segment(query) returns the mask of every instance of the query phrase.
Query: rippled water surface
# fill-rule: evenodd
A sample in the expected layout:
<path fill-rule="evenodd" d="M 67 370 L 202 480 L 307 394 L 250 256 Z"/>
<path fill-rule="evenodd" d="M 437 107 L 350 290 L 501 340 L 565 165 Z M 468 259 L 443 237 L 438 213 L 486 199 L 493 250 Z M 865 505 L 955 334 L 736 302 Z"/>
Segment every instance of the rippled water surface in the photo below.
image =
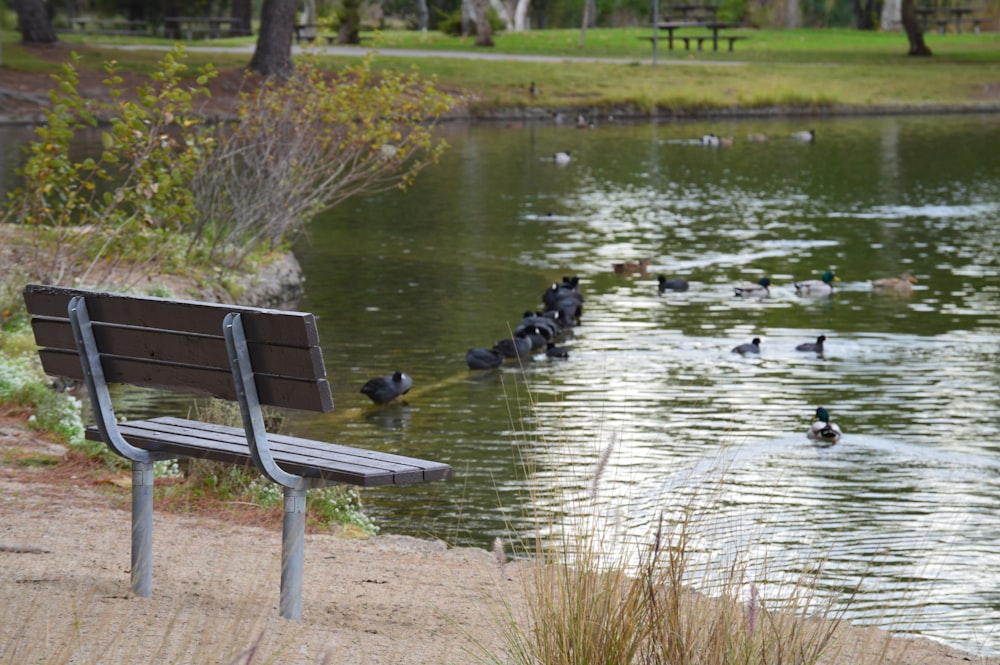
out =
<path fill-rule="evenodd" d="M 447 127 L 451 148 L 442 165 L 422 175 L 412 190 L 349 203 L 319 224 L 300 254 L 309 278 L 305 309 L 318 312 L 341 415 L 329 432 L 338 439 L 449 461 L 457 472 L 448 484 L 382 491 L 369 502 L 387 528 L 483 546 L 523 524 L 524 459 L 545 484 L 585 489 L 602 449 L 614 446 L 600 495 L 626 538 L 642 539 L 663 512 L 691 501 L 710 515 L 697 548 L 705 560 L 756 557 L 771 578 L 800 574 L 813 559 L 824 558 L 821 589 L 842 598 L 860 584 L 849 615 L 923 633 L 972 650 L 1000 652 L 1000 579 L 1000 397 L 1000 274 L 1000 117 L 817 120 L 815 145 L 794 143 L 791 123 L 620 125 L 601 123 L 590 132 L 557 125 Z M 465 369 L 464 350 L 500 339 L 526 309 L 536 309 L 545 286 L 565 275 L 581 277 L 586 309 L 565 361 L 538 360 L 485 375 Z M 417 386 L 405 402 L 373 410 L 357 392 L 365 378 L 397 368 L 411 372 Z M 830 450 L 811 447 L 803 435 L 815 406 L 826 405 L 847 434 Z M 793 280 L 816 277 L 831 268 L 841 279 L 834 297 L 806 300 L 794 294 Z M 869 280 L 907 271 L 919 278 L 911 297 L 875 296 Z M 764 275 L 775 283 L 771 299 L 736 300 L 732 286 Z M 643 257 L 654 264 L 645 278 L 615 275 L 611 264 Z M 659 295 L 654 277 L 661 273 L 690 280 L 688 293 Z M 688 140 L 707 132 L 736 137 L 732 148 L 707 149 Z M 742 358 L 730 349 L 757 336 L 763 340 L 760 358 Z M 828 337 L 824 358 L 793 350 L 821 333 Z M 562 169 L 546 157 L 567 148 L 574 160 Z M 771 135 L 767 144 L 748 143 L 742 138 L 761 131 Z"/>
<path fill-rule="evenodd" d="M 310 240 L 297 248 L 308 278 L 302 309 L 318 313 L 337 409 L 331 416 L 295 419 L 293 429 L 315 437 L 451 462 L 456 472 L 452 481 L 366 493 L 368 505 L 386 531 L 438 536 L 452 543 L 488 546 L 495 536 L 527 528 L 523 492 L 534 484 L 584 495 L 602 449 L 613 447 L 597 496 L 624 539 L 642 540 L 660 517 L 684 505 L 698 505 L 707 517 L 695 551 L 705 562 L 743 556 L 772 581 L 794 576 L 823 558 L 820 591 L 842 601 L 857 587 L 848 616 L 934 637 L 968 650 L 1000 654 L 1000 426 L 1000 259 L 1000 116 L 816 120 L 817 143 L 799 144 L 787 137 L 802 123 L 622 124 L 600 122 L 593 131 L 558 125 L 444 127 L 451 150 L 406 193 L 393 192 L 349 202 L 315 224 Z M 471 373 L 464 364 L 465 350 L 497 341 L 539 302 L 545 287 L 565 275 L 579 275 L 586 303 L 566 361 L 538 360 L 492 372 Z M 398 368 L 412 374 L 416 386 L 405 401 L 374 409 L 358 391 L 366 379 Z M 846 434 L 840 444 L 824 450 L 809 445 L 804 434 L 816 405 L 827 406 Z M 793 280 L 817 277 L 829 268 L 841 278 L 833 297 L 806 300 L 796 295 Z M 875 295 L 869 281 L 907 271 L 920 279 L 909 298 Z M 732 285 L 766 275 L 774 285 L 767 300 L 737 300 Z M 611 264 L 643 257 L 653 261 L 647 276 L 617 276 Z M 655 274 L 686 277 L 692 284 L 687 293 L 658 294 Z M 707 149 L 688 140 L 709 132 L 736 137 L 733 147 Z M 821 333 L 828 337 L 824 357 L 793 350 Z M 743 358 L 730 350 L 754 337 L 762 338 L 760 357 Z M 547 157 L 567 148 L 574 159 L 563 169 Z M 747 134 L 770 134 L 768 143 L 747 143 Z"/>

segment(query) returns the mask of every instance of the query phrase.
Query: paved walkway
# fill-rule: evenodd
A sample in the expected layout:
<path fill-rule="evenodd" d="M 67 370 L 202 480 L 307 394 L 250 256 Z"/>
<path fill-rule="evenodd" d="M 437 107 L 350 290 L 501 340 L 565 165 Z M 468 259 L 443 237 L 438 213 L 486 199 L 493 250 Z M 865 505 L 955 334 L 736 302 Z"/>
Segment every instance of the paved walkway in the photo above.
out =
<path fill-rule="evenodd" d="M 533 55 L 501 53 L 484 49 L 472 51 L 397 49 L 392 48 L 380 49 L 361 46 L 310 46 L 304 47 L 295 45 L 292 53 L 319 52 L 327 55 L 347 57 L 363 57 L 372 52 L 382 57 L 464 59 L 496 61 L 547 62 L 557 63 L 576 62 L 586 63 L 653 64 L 652 57 L 642 59 L 630 58 Z M 194 46 L 185 45 L 188 52 L 224 52 L 252 54 L 256 44 L 250 44 L 235 46 L 208 46 L 199 44 Z M 661 58 L 655 64 L 672 65 L 718 66 L 741 66 L 748 63 L 737 61 L 717 61 L 665 60 Z M 170 50 L 172 46 L 132 45 L 102 45 L 102 48 L 115 48 L 123 50 Z"/>

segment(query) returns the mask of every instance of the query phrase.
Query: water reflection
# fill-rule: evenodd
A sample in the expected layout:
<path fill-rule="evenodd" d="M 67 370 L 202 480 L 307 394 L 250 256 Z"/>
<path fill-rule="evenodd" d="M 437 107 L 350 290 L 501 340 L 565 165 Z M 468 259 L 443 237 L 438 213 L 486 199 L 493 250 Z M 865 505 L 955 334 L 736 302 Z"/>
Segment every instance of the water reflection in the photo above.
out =
<path fill-rule="evenodd" d="M 817 143 L 804 145 L 787 138 L 801 127 L 789 121 L 603 125 L 590 132 L 563 126 L 451 126 L 443 128 L 453 148 L 406 193 L 392 192 L 349 202 L 315 224 L 310 240 L 297 248 L 308 278 L 303 309 L 317 313 L 337 410 L 327 417 L 296 417 L 292 428 L 308 436 L 450 462 L 457 473 L 451 482 L 366 492 L 368 505 L 386 531 L 438 536 L 454 543 L 488 546 L 494 536 L 529 528 L 524 499 L 531 487 L 586 494 L 591 471 L 607 445 L 615 450 L 598 496 L 625 538 L 642 538 L 661 515 L 695 504 L 709 517 L 695 551 L 708 563 L 744 554 L 777 587 L 818 558 L 825 562 L 819 589 L 841 598 L 860 584 L 849 616 L 920 632 L 974 652 L 1000 653 L 997 543 L 1000 538 L 1000 395 L 1000 263 L 995 252 L 1000 226 L 1000 117 L 994 116 L 816 121 Z M 537 360 L 488 372 L 469 372 L 464 352 L 505 337 L 553 280 L 580 275 L 586 308 L 566 361 Z M 415 382 L 405 401 L 375 410 L 358 391 L 366 378 L 400 369 Z M 824 451 L 808 445 L 804 433 L 817 404 L 827 406 L 846 434 L 839 445 Z M 830 269 L 842 277 L 832 298 L 802 299 L 791 284 Z M 869 280 L 906 271 L 920 279 L 908 298 L 873 294 Z M 771 277 L 772 295 L 762 300 L 734 298 L 734 283 Z M 615 275 L 611 264 L 644 258 L 653 262 L 646 275 Z M 733 147 L 706 148 L 688 141 L 709 132 L 737 137 Z M 688 279 L 688 292 L 659 294 L 657 273 Z M 740 357 L 730 349 L 755 337 L 762 338 L 760 357 Z M 794 349 L 822 334 L 828 337 L 821 357 Z M 559 514 L 569 509 L 549 494 L 538 497 L 540 505 Z M 567 148 L 574 160 L 560 169 L 547 156 Z M 747 143 L 742 136 L 769 133 L 768 143 Z"/>
<path fill-rule="evenodd" d="M 323 324 L 331 373 L 353 386 L 359 364 L 370 372 L 404 365 L 425 390 L 408 401 L 412 412 L 400 448 L 451 462 L 458 473 L 450 485 L 373 495 L 370 502 L 391 531 L 407 528 L 412 505 L 428 506 L 423 527 L 455 542 L 485 545 L 496 535 L 525 526 L 522 502 L 528 487 L 558 486 L 577 496 L 605 446 L 615 446 L 601 498 L 628 538 L 642 537 L 666 506 L 697 500 L 712 517 L 699 549 L 706 562 L 745 553 L 765 562 L 774 582 L 796 576 L 813 557 L 827 561 L 820 588 L 837 595 L 861 583 L 851 616 L 877 622 L 903 621 L 904 627 L 975 650 L 1000 651 L 992 576 L 1000 520 L 988 509 L 1000 500 L 997 476 L 998 262 L 993 250 L 1000 186 L 1000 121 L 994 117 L 817 121 L 817 143 L 806 146 L 786 139 L 794 125 L 745 123 L 606 126 L 587 132 L 551 126 L 445 128 L 455 149 L 408 193 L 352 202 L 316 228 L 313 243 L 300 249 L 311 281 L 306 307 L 331 313 Z M 586 299 L 584 318 L 564 363 L 537 362 L 480 376 L 464 368 L 464 351 L 503 337 L 526 309 L 537 308 L 544 285 L 571 273 L 581 276 Z M 846 432 L 842 443 L 825 452 L 806 445 L 804 433 L 816 405 L 827 405 Z M 842 278 L 833 298 L 800 299 L 791 284 L 832 268 Z M 920 278 L 910 298 L 873 295 L 870 280 L 906 271 Z M 688 140 L 708 131 L 738 137 L 765 130 L 771 142 L 709 149 Z M 773 295 L 765 300 L 737 300 L 732 285 L 770 275 Z M 343 421 L 339 434 L 359 444 L 385 440 L 364 423 Z M 660 294 L 655 283 L 658 272 L 690 280 L 689 292 Z M 654 263 L 645 276 L 615 275 L 611 264 L 644 258 Z M 741 358 L 730 350 L 756 336 L 763 338 L 760 358 Z M 821 333 L 828 337 L 822 358 L 794 350 Z M 570 148 L 572 164 L 557 169 L 545 156 Z M 519 469 L 527 460 L 536 473 L 526 480 Z"/>

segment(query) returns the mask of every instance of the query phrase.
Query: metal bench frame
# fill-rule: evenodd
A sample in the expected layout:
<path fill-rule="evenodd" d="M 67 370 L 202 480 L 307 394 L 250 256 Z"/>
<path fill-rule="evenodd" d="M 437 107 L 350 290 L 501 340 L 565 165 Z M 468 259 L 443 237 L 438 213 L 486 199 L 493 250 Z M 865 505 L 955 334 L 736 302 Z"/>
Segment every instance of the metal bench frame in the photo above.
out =
<path fill-rule="evenodd" d="M 133 592 L 140 597 L 152 597 L 153 466 L 156 461 L 185 456 L 202 456 L 236 462 L 247 457 L 228 442 L 229 451 L 222 455 L 222 445 L 212 448 L 206 441 L 202 452 L 189 436 L 183 446 L 168 443 L 166 431 L 203 426 L 198 435 L 243 440 L 255 467 L 268 479 L 284 487 L 280 616 L 296 620 L 301 618 L 306 496 L 307 489 L 345 482 L 367 485 L 446 479 L 452 474 L 450 465 L 269 434 L 264 427 L 262 404 L 243 315 L 299 315 L 307 329 L 315 333 L 312 315 L 233 306 L 221 321 L 235 397 L 241 408 L 243 431 L 179 419 L 154 419 L 137 423 L 147 428 L 145 436 L 134 433 L 135 423 L 120 425 L 115 413 L 87 298 L 135 299 L 156 306 L 155 302 L 220 308 L 215 304 L 127 296 L 32 285 L 25 287 L 25 299 L 33 316 L 36 340 L 41 348 L 44 369 L 51 374 L 73 375 L 50 357 L 66 351 L 54 339 L 52 318 L 34 298 L 55 295 L 59 298 L 70 296 L 67 313 L 84 381 L 91 399 L 96 425 L 88 430 L 88 438 L 103 440 L 112 451 L 132 462 L 132 528 L 131 583 Z M 314 462 L 308 453 L 296 453 L 294 467 L 303 470 L 302 475 L 287 471 L 276 460 L 271 445 L 300 445 L 318 453 Z M 333 406 L 320 355 L 312 355 L 312 364 L 317 366 L 319 394 L 312 410 L 329 411 Z M 145 324 L 136 324 L 158 332 L 171 332 Z M 192 346 L 200 343 L 198 335 L 187 341 Z M 363 466 L 370 459 L 373 469 Z M 338 462 L 338 457 L 345 457 L 350 461 Z"/>

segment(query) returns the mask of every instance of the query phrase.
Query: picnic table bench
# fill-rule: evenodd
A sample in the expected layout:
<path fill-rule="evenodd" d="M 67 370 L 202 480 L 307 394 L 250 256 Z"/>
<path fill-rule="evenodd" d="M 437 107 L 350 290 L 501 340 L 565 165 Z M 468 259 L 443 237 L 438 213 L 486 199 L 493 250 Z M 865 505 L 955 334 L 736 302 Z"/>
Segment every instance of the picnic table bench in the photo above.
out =
<path fill-rule="evenodd" d="M 738 24 L 715 21 L 666 21 L 654 24 L 654 35 L 639 38 L 652 42 L 654 47 L 654 61 L 659 42 L 664 40 L 659 36 L 660 31 L 666 33 L 666 42 L 669 50 L 673 50 L 675 40 L 683 42 L 685 50 L 690 50 L 691 44 L 696 43 L 698 50 L 703 50 L 703 43 L 712 42 L 713 51 L 718 51 L 719 41 L 728 42 L 728 52 L 734 52 L 734 42 L 750 38 L 746 35 L 721 34 L 723 30 L 738 27 Z M 677 31 L 682 29 L 699 27 L 707 29 L 711 34 L 707 35 L 677 35 Z"/>
<path fill-rule="evenodd" d="M 96 423 L 85 431 L 88 439 L 102 441 L 132 464 L 132 531 L 131 586 L 139 597 L 152 597 L 153 463 L 180 457 L 208 459 L 257 469 L 270 480 L 283 486 L 284 504 L 280 615 L 292 619 L 301 618 L 306 492 L 309 488 L 346 483 L 365 487 L 447 479 L 453 470 L 447 464 L 266 432 L 261 405 L 327 412 L 334 408 L 313 314 L 308 313 L 138 296 L 29 284 L 23 291 L 44 371 L 51 375 L 85 381 Z M 118 423 L 108 387 L 111 382 L 212 396 L 240 403 L 243 428 L 226 427 L 184 418 L 161 417 Z"/>
<path fill-rule="evenodd" d="M 71 32 L 83 34 L 117 35 L 128 36 L 152 36 L 148 22 L 143 20 L 77 18 L 71 18 L 68 20 Z"/>
<path fill-rule="evenodd" d="M 973 15 L 980 9 L 972 6 L 953 6 L 949 7 L 935 6 L 921 6 L 914 9 L 921 22 L 922 30 L 927 33 L 929 21 L 933 20 L 936 25 L 938 34 L 946 34 L 949 24 L 954 23 L 956 34 L 961 34 L 963 30 L 963 21 L 969 20 L 972 24 L 974 32 L 978 33 L 983 19 Z"/>
<path fill-rule="evenodd" d="M 243 35 L 243 19 L 230 17 L 211 17 L 169 16 L 164 18 L 164 29 L 166 37 L 178 37 L 182 35 L 189 41 L 198 38 L 219 39 L 222 35 L 222 29 L 224 25 L 229 26 L 230 35 Z"/>

